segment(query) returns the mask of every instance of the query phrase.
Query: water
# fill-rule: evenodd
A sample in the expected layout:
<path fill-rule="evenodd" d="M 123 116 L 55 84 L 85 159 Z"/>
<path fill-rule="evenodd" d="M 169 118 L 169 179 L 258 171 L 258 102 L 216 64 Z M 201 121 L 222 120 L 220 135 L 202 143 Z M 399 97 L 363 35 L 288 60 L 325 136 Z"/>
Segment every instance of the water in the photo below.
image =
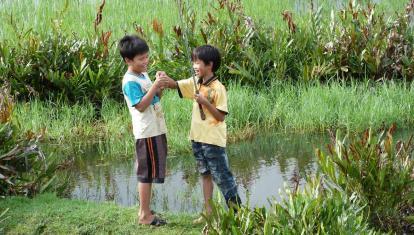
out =
<path fill-rule="evenodd" d="M 291 135 L 281 134 L 260 135 L 252 140 L 228 146 L 228 152 L 230 165 L 239 186 L 239 190 L 244 203 L 249 196 L 249 206 L 269 206 L 268 199 L 280 200 L 279 191 L 285 187 L 291 187 L 290 180 L 296 170 L 299 174 L 302 184 L 304 177 L 316 171 L 317 167 L 315 161 L 314 149 L 325 146 L 329 141 L 327 135 L 311 135 L 295 134 Z M 113 201 L 118 204 L 126 206 L 132 206 L 138 204 L 137 181 L 134 170 L 134 156 L 122 157 L 109 157 L 104 154 L 99 155 L 94 147 L 85 148 L 76 158 L 74 172 L 75 178 L 71 190 L 71 197 L 74 198 L 95 201 Z M 165 183 L 160 185 L 154 184 L 153 191 L 152 209 L 159 211 L 182 212 L 196 213 L 201 211 L 203 202 L 200 180 L 195 170 L 195 165 L 192 154 L 180 156 L 170 156 L 168 160 L 168 171 Z M 219 194 L 218 188 L 216 186 L 214 196 L 217 198 Z M 411 132 L 399 133 L 403 136 L 408 136 Z"/>

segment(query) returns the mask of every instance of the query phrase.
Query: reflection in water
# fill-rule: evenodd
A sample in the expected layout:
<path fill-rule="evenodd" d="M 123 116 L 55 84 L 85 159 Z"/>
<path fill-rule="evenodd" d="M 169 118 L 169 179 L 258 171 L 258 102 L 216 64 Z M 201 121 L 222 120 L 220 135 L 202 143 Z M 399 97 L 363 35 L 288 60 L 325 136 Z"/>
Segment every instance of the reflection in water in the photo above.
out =
<path fill-rule="evenodd" d="M 230 147 L 230 162 L 244 197 L 248 192 L 251 206 L 267 206 L 268 199 L 272 197 L 279 198 L 279 190 L 283 188 L 285 182 L 289 183 L 294 171 L 298 172 L 302 179 L 306 176 L 314 172 L 316 168 L 314 154 L 314 148 L 322 146 L 329 141 L 321 135 L 289 135 L 277 134 L 275 135 L 260 136 L 250 143 L 244 143 Z"/>
<path fill-rule="evenodd" d="M 329 141 L 326 135 L 301 135 L 271 134 L 257 137 L 253 140 L 229 146 L 228 151 L 230 165 L 238 183 L 241 196 L 244 201 L 249 197 L 250 206 L 268 206 L 268 198 L 279 199 L 279 191 L 284 185 L 284 181 L 288 184 L 294 172 L 298 172 L 303 182 L 304 177 L 316 171 L 314 148 L 325 146 Z M 98 201 L 113 201 L 119 204 L 127 206 L 137 205 L 138 201 L 137 188 L 136 190 L 137 181 L 134 170 L 134 161 L 133 156 L 125 156 L 121 157 L 97 155 L 96 145 L 71 153 L 77 156 L 75 163 L 74 180 L 71 191 L 71 196 L 75 198 Z M 203 199 L 199 177 L 196 172 L 195 164 L 192 155 L 169 157 L 167 175 L 165 183 L 161 185 L 153 184 L 153 203 L 152 208 L 157 211 L 188 212 L 192 213 L 201 211 Z M 215 196 L 219 194 L 216 186 Z M 407 131 L 404 136 L 408 135 Z"/>

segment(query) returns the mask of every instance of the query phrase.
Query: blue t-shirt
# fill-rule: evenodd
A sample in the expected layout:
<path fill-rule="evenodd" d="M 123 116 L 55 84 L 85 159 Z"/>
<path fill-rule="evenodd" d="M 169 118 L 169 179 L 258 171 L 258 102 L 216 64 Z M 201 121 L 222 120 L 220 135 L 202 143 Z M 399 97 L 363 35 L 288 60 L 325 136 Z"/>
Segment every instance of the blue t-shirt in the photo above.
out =
<path fill-rule="evenodd" d="M 145 94 L 142 90 L 140 84 L 132 81 L 128 81 L 123 87 L 123 92 L 128 98 L 132 106 L 134 106 L 140 102 L 144 96 Z M 159 102 L 160 102 L 160 98 L 158 96 L 154 96 L 154 97 L 151 103 L 153 105 Z M 141 74 L 142 75 L 138 75 L 138 78 L 141 79 L 146 79 L 145 76 Z M 135 76 L 137 76 L 134 74 L 130 74 Z"/>
<path fill-rule="evenodd" d="M 122 82 L 122 89 L 126 103 L 131 114 L 133 131 L 135 139 L 147 138 L 164 134 L 167 132 L 163 113 L 161 105 L 160 98 L 155 96 L 154 97 L 151 103 L 145 110 L 141 111 L 135 108 L 135 105 L 139 104 L 144 96 L 151 88 L 153 84 L 148 75 L 144 72 L 141 76 L 133 73 L 127 72 L 124 76 Z"/>

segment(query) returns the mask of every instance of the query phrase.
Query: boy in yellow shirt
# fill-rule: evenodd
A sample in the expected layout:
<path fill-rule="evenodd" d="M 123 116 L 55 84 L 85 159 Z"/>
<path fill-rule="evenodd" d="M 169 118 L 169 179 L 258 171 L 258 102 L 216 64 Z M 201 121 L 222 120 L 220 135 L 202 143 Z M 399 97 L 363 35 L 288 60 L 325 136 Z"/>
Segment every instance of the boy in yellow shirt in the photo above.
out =
<path fill-rule="evenodd" d="M 194 81 L 192 78 L 176 81 L 168 77 L 166 73 L 161 71 L 157 72 L 157 76 L 168 79 L 168 87 L 177 89 L 180 97 L 185 98 L 194 99 L 190 135 L 194 155 L 196 160 L 198 171 L 202 177 L 202 183 L 206 213 L 211 214 L 211 208 L 208 201 L 212 199 L 213 189 L 213 181 L 217 184 L 225 199 L 228 206 L 241 204 L 235 180 L 232 173 L 229 168 L 228 160 L 225 149 L 226 147 L 226 128 L 225 117 L 228 113 L 226 89 L 214 73 L 216 72 L 220 65 L 221 58 L 218 49 L 209 45 L 205 45 L 197 48 L 193 51 L 192 57 L 193 67 L 198 80 L 196 85 L 200 93 L 196 95 Z M 199 103 L 205 114 L 205 121 L 201 117 Z"/>

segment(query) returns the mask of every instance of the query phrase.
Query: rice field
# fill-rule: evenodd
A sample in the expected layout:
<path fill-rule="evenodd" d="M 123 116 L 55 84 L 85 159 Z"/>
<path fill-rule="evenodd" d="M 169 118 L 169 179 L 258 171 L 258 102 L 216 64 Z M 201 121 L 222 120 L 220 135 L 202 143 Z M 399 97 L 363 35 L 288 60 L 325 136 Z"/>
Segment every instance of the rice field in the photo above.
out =
<path fill-rule="evenodd" d="M 51 32 L 54 28 L 59 27 L 65 32 L 77 35 L 82 38 L 95 34 L 93 24 L 98 8 L 102 1 L 99 0 L 0 0 L 0 19 L 2 23 L 0 30 L 0 40 L 16 40 L 16 32 L 26 32 L 32 30 L 41 33 Z M 112 31 L 114 38 L 118 38 L 124 34 L 134 32 L 134 24 L 141 25 L 147 32 L 153 19 L 157 19 L 164 25 L 164 29 L 172 31 L 172 27 L 179 22 L 179 18 L 176 0 L 144 0 L 136 1 L 108 0 L 105 5 L 103 12 L 103 20 L 100 27 L 105 31 Z M 329 14 L 331 10 L 335 10 L 348 3 L 348 0 L 337 0 L 333 1 L 325 0 L 257 0 L 253 1 L 242 0 L 246 15 L 250 16 L 257 22 L 276 27 L 285 27 L 281 14 L 285 9 L 293 12 L 294 19 L 299 23 L 308 23 L 307 18 L 312 3 L 315 8 L 322 7 L 323 11 Z M 218 6 L 217 0 L 183 0 L 189 4 L 199 18 L 205 16 L 207 12 L 212 11 Z M 387 12 L 390 16 L 396 11 L 402 11 L 408 1 L 402 0 L 374 0 L 370 2 L 378 4 L 378 9 Z M 357 0 L 362 3 L 369 2 L 365 0 Z"/>

